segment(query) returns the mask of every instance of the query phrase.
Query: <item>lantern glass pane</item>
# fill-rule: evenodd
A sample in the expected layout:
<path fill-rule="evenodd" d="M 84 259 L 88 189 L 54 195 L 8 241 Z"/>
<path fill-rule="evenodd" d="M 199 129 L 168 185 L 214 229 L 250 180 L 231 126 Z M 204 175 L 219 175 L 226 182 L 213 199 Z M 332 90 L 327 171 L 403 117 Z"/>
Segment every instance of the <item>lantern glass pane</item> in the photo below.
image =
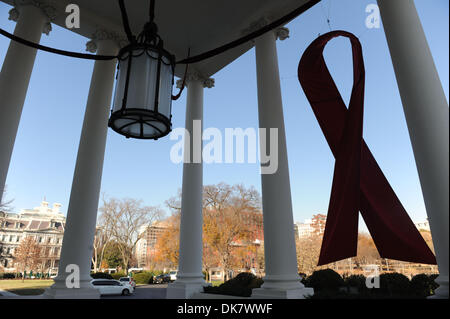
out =
<path fill-rule="evenodd" d="M 157 58 L 155 58 L 156 53 L 152 52 L 148 53 L 143 50 L 134 50 L 132 58 L 131 67 L 126 105 L 126 109 L 139 109 L 154 110 L 155 93 L 157 70 Z M 120 60 L 119 71 L 116 87 L 115 97 L 114 101 L 113 112 L 122 109 L 122 103 L 124 95 L 129 62 L 129 56 L 125 60 Z"/>
<path fill-rule="evenodd" d="M 122 107 L 123 95 L 124 97 L 126 79 L 128 67 L 128 59 L 124 60 L 119 60 L 119 67 L 118 71 L 116 84 L 115 93 L 113 104 L 113 112 L 120 110 Z"/>
<path fill-rule="evenodd" d="M 158 112 L 170 119 L 171 113 L 172 96 L 173 76 L 173 71 L 169 61 L 163 56 L 161 65 L 160 86 Z"/>
<path fill-rule="evenodd" d="M 128 92 L 127 105 L 127 109 L 134 108 L 154 110 L 155 93 L 157 70 L 157 60 L 144 53 L 141 55 L 133 58 L 130 76 L 130 80 Z"/>

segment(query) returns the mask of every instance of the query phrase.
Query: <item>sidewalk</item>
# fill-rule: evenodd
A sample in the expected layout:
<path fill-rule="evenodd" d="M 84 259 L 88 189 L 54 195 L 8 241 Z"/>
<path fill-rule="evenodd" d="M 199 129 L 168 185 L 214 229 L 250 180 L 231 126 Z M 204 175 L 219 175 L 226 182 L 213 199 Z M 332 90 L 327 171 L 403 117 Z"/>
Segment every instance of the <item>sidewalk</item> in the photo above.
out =
<path fill-rule="evenodd" d="M 19 295 L 3 290 L 0 289 L 0 297 L 20 297 Z"/>

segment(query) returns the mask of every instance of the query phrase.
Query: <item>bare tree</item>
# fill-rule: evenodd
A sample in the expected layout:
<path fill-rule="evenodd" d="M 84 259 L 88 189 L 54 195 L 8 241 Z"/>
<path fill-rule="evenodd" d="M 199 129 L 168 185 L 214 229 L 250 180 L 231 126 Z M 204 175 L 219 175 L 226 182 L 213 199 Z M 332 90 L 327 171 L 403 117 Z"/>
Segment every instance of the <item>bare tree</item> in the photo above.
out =
<path fill-rule="evenodd" d="M 209 185 L 204 187 L 203 195 L 204 211 L 204 221 L 203 225 L 204 241 L 208 248 L 215 252 L 220 264 L 226 273 L 235 266 L 236 258 L 234 258 L 236 243 L 241 242 L 246 249 L 244 250 L 250 250 L 252 246 L 251 241 L 253 237 L 252 231 L 243 218 L 244 214 L 253 213 L 260 209 L 260 202 L 258 192 L 252 188 L 247 189 L 242 185 L 231 186 L 224 183 L 214 185 Z"/>
<path fill-rule="evenodd" d="M 155 253 L 153 257 L 153 261 L 162 267 L 175 268 L 178 266 L 179 258 L 180 214 L 175 213 L 171 216 L 165 220 L 165 229 L 157 239 L 155 247 Z"/>
<path fill-rule="evenodd" d="M 179 188 L 177 196 L 174 196 L 165 201 L 166 206 L 171 210 L 173 214 L 179 214 L 181 211 L 181 202 L 182 192 Z"/>
<path fill-rule="evenodd" d="M 298 238 L 296 241 L 297 257 L 298 269 L 299 273 L 311 274 L 314 271 L 318 269 L 317 265 L 318 263 L 321 247 L 322 237 L 314 233 L 306 237 Z"/>
<path fill-rule="evenodd" d="M 358 240 L 357 255 L 354 259 L 354 261 L 359 268 L 362 265 L 373 264 L 381 262 L 381 258 L 371 236 L 366 233 L 358 233 Z"/>
<path fill-rule="evenodd" d="M 18 247 L 15 252 L 15 261 L 17 268 L 21 270 L 24 275 L 26 271 L 27 270 L 33 270 L 39 263 L 41 259 L 41 248 L 33 237 L 28 236 L 23 239 Z M 24 276 L 23 276 L 21 281 L 24 281 Z"/>
<path fill-rule="evenodd" d="M 207 209 L 211 209 L 219 212 L 223 210 L 230 205 L 230 201 L 232 196 L 233 188 L 229 185 L 224 183 L 220 183 L 216 185 L 210 185 L 204 186 L 203 191 L 203 207 Z"/>
<path fill-rule="evenodd" d="M 252 186 L 247 189 L 243 184 L 237 184 L 232 187 L 232 192 L 230 198 L 230 206 L 234 211 L 238 213 L 245 212 L 254 212 L 261 211 L 261 199 L 258 191 Z"/>
<path fill-rule="evenodd" d="M 119 199 L 113 198 L 107 199 L 103 198 L 103 205 L 100 209 L 101 213 L 100 219 L 106 230 L 111 233 L 111 237 L 117 244 L 122 256 L 125 272 L 128 272 L 129 264 L 132 259 L 132 254 L 134 253 L 137 242 L 142 238 L 143 234 L 139 232 L 142 226 L 149 225 L 163 217 L 164 213 L 159 207 L 142 206 L 142 201 L 134 199 Z"/>
<path fill-rule="evenodd" d="M 103 261 L 104 255 L 105 250 L 107 246 L 111 241 L 111 233 L 106 225 L 101 224 L 97 226 L 93 244 L 93 250 L 92 263 L 94 268 L 94 272 L 97 272 L 101 266 Z"/>
<path fill-rule="evenodd" d="M 6 191 L 6 185 L 3 191 L 2 195 L 0 198 L 0 211 L 7 212 L 11 211 L 13 208 L 11 205 L 11 204 L 14 200 L 13 199 L 7 200 L 5 199 Z"/>
<path fill-rule="evenodd" d="M 222 182 L 216 185 L 206 185 L 203 189 L 203 268 L 208 274 L 211 268 L 220 266 L 227 270 L 231 270 L 237 265 L 236 261 L 242 264 L 241 259 L 236 258 L 239 246 L 244 256 L 250 253 L 257 254 L 253 243 L 254 239 L 252 224 L 253 213 L 260 212 L 261 207 L 259 193 L 252 187 L 247 189 L 242 185 L 231 186 Z M 168 221 L 168 227 L 158 239 L 156 247 L 156 261 L 172 267 L 178 263 L 179 243 L 179 229 L 181 206 L 181 193 L 179 190 L 178 195 L 167 200 L 166 204 L 174 214 Z"/>

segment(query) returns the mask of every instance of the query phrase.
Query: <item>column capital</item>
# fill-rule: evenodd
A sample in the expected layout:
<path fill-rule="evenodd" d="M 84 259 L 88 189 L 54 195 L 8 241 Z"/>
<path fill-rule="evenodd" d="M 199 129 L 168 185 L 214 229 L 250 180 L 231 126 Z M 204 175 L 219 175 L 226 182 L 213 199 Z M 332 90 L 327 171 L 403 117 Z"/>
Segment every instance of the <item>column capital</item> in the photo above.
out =
<path fill-rule="evenodd" d="M 200 74 L 197 72 L 188 72 L 186 76 L 186 85 L 190 82 L 196 81 L 200 81 L 202 84 L 204 88 L 211 88 L 215 86 L 215 80 L 214 78 L 210 78 L 204 77 Z M 179 79 L 178 81 L 177 79 L 176 86 L 177 88 L 181 88 L 183 81 L 183 79 Z"/>
<path fill-rule="evenodd" d="M 23 6 L 33 6 L 39 8 L 45 16 L 47 20 L 43 28 L 42 32 L 47 35 L 52 31 L 51 23 L 56 19 L 57 15 L 57 11 L 55 7 L 51 4 L 41 0 L 14 0 L 14 7 L 9 12 L 9 18 L 7 19 L 17 22 L 20 17 L 20 11 Z"/>
<path fill-rule="evenodd" d="M 92 34 L 91 39 L 86 44 L 86 51 L 93 53 L 96 53 L 98 49 L 98 43 L 101 41 L 111 41 L 115 42 L 119 46 L 117 47 L 122 47 L 126 45 L 128 43 L 126 39 L 118 35 L 116 32 L 110 31 L 103 29 L 98 29 Z"/>
<path fill-rule="evenodd" d="M 288 38 L 289 38 L 289 29 L 285 27 L 279 27 L 274 30 L 275 33 L 277 38 L 278 39 L 282 41 L 283 41 Z"/>
<path fill-rule="evenodd" d="M 260 29 L 266 26 L 270 23 L 270 19 L 266 17 L 263 17 L 258 20 L 250 24 L 248 28 L 242 30 L 241 34 L 243 35 L 247 35 Z M 289 29 L 285 27 L 280 27 L 276 28 L 271 31 L 275 34 L 276 38 L 282 41 L 288 38 L 289 38 Z M 255 43 L 255 39 L 253 39 L 252 42 Z"/>

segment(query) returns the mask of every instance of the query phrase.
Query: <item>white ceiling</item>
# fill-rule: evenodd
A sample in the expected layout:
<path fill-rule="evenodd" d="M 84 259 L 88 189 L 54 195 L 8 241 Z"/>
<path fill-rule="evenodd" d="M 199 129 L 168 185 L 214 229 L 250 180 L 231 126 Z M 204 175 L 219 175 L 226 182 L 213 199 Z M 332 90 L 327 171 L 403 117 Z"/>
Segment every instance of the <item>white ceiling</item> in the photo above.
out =
<path fill-rule="evenodd" d="M 272 22 L 311 0 L 169 0 L 156 0 L 155 19 L 159 29 L 159 34 L 163 38 L 166 49 L 176 56 L 177 60 L 184 59 L 190 46 L 192 56 L 218 47 L 243 36 L 243 30 L 248 29 L 251 24 L 264 17 L 270 22 Z M 125 37 L 123 30 L 118 0 L 48 0 L 57 10 L 59 14 L 54 23 L 65 28 L 65 7 L 70 3 L 78 4 L 81 12 L 81 27 L 72 31 L 89 38 L 93 35 L 97 29 L 104 29 L 115 32 Z M 250 42 L 212 58 L 199 62 L 191 66 L 204 76 L 211 76 L 251 48 L 254 44 Z M 134 34 L 139 33 L 148 18 L 149 0 L 125 0 L 131 27 Z M 176 75 L 181 76 L 184 71 L 184 65 L 177 66 Z M 15 0 L 0 0 L 11 5 Z"/>

